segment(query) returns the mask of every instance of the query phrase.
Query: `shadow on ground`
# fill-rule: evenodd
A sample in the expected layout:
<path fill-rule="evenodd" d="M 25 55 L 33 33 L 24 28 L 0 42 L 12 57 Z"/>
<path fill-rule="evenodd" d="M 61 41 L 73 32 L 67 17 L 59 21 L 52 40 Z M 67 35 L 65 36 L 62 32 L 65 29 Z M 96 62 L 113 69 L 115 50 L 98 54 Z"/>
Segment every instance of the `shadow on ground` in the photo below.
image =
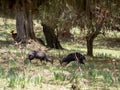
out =
<path fill-rule="evenodd" d="M 120 38 L 107 38 L 106 40 L 105 38 L 106 44 L 107 46 L 112 48 L 117 47 L 115 48 L 120 48 Z"/>
<path fill-rule="evenodd" d="M 0 40 L 0 47 L 6 47 L 10 45 L 11 44 L 13 44 L 13 41 L 11 39 L 10 41 L 4 40 Z"/>
<path fill-rule="evenodd" d="M 118 50 L 120 47 L 120 38 L 119 37 L 117 38 L 108 37 L 105 37 L 101 38 L 96 38 L 94 41 L 94 46 L 93 44 L 94 48 L 97 48 L 102 49 L 100 48 L 105 49 L 111 49 Z"/>

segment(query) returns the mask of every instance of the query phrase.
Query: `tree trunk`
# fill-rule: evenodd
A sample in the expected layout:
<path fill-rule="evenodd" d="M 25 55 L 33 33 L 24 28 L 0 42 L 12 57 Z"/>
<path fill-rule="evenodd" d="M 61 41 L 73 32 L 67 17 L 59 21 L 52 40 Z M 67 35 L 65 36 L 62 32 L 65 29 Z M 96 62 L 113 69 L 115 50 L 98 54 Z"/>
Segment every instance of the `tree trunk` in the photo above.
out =
<path fill-rule="evenodd" d="M 47 46 L 51 48 L 62 49 L 62 46 L 60 44 L 60 42 L 59 42 L 57 37 L 54 32 L 54 31 L 55 30 L 50 27 L 44 24 L 42 24 L 43 28 L 43 30 L 46 40 Z"/>
<path fill-rule="evenodd" d="M 87 44 L 87 55 L 89 56 L 93 56 L 93 44 L 94 38 L 90 37 L 88 37 L 86 38 Z"/>
<path fill-rule="evenodd" d="M 34 39 L 35 40 L 36 39 L 35 36 L 33 29 L 33 24 L 31 10 L 30 10 L 19 5 L 17 6 L 16 17 L 16 22 L 17 36 L 15 40 L 15 41 L 20 42 L 25 42 L 29 39 Z"/>
<path fill-rule="evenodd" d="M 102 26 L 98 25 L 96 26 L 96 30 L 91 30 L 95 32 L 90 33 L 86 36 L 87 46 L 87 55 L 89 56 L 93 56 L 93 43 L 95 38 L 100 34 L 101 27 Z"/>

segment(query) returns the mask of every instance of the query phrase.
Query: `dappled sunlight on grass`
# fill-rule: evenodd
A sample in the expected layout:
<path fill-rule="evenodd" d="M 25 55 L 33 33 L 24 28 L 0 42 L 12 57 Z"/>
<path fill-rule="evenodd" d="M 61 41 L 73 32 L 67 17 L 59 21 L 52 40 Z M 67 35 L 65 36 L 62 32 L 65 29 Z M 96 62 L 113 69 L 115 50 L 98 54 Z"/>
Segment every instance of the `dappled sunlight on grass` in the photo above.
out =
<path fill-rule="evenodd" d="M 71 52 L 73 52 L 77 51 L 85 54 L 86 52 L 86 48 L 77 48 L 74 46 L 70 46 L 65 45 L 69 48 L 66 50 L 55 50 L 53 49 L 48 51 L 47 54 L 50 58 L 51 55 L 54 60 L 54 64 L 53 65 L 48 62 L 46 65 L 42 65 L 40 61 L 37 59 L 33 60 L 32 63 L 24 64 L 23 59 L 25 59 L 28 52 L 29 51 L 24 51 L 24 49 L 20 51 L 15 47 L 12 47 L 12 46 L 3 50 L 4 51 L 4 52 L 1 52 L 0 53 L 3 53 L 0 60 L 1 66 L 0 72 L 1 78 L 0 80 L 4 79 L 3 81 L 6 83 L 1 84 L 0 87 L 7 88 L 18 88 L 22 89 L 23 88 L 27 90 L 33 88 L 37 90 L 41 88 L 41 90 L 46 90 L 49 88 L 53 89 L 51 90 L 56 90 L 58 87 L 58 89 L 69 90 L 74 86 L 75 87 L 79 90 L 89 89 L 107 89 L 107 87 L 116 89 L 114 80 L 115 76 L 112 75 L 116 72 L 114 72 L 114 64 L 112 63 L 110 58 L 113 56 L 109 55 L 109 54 L 113 53 L 112 51 L 106 50 L 95 49 L 95 56 L 98 56 L 94 58 L 93 58 L 86 56 L 85 66 L 83 65 L 81 66 L 82 70 L 81 72 L 79 71 L 78 66 L 76 62 L 71 62 L 68 66 L 64 67 L 59 64 L 59 59 L 63 58 L 66 55 Z M 117 56 L 119 51 L 114 51 L 115 56 L 116 54 Z M 104 54 L 105 52 L 109 52 L 108 55 Z M 117 83 L 117 87 L 120 87 L 118 84 Z M 120 67 L 117 66 L 117 68 L 120 68 Z M 11 77 L 15 77 L 14 79 Z M 4 53 L 6 51 L 8 52 Z M 119 65 L 118 62 L 117 65 Z M 110 73 L 109 74 L 109 75 L 106 74 Z M 30 88 L 29 86 L 30 84 Z"/>
<path fill-rule="evenodd" d="M 96 56 L 100 56 L 100 54 L 103 58 L 103 56 L 107 57 L 116 58 L 120 58 L 120 50 L 118 49 L 119 50 L 115 50 L 103 49 L 94 49 L 94 52 Z"/>
<path fill-rule="evenodd" d="M 94 45 L 94 57 L 90 57 L 86 55 L 87 51 L 86 46 L 86 41 L 81 38 L 78 33 L 77 37 L 80 38 L 76 41 L 72 42 L 71 41 L 67 42 L 61 41 L 64 50 L 62 50 L 50 49 L 46 51 L 46 55 L 54 60 L 53 66 L 52 64 L 48 62 L 46 64 L 42 64 L 38 59 L 33 59 L 31 64 L 28 60 L 26 62 L 27 54 L 31 49 L 24 47 L 22 49 L 19 47 L 14 45 L 12 37 L 10 35 L 10 30 L 15 28 L 14 27 L 16 26 L 11 26 L 11 28 L 9 24 L 5 30 L 0 31 L 0 81 L 3 83 L 0 83 L 0 90 L 73 90 L 73 88 L 75 88 L 74 90 L 119 90 L 120 86 L 120 47 L 115 45 L 112 45 L 115 47 L 109 47 L 108 49 L 107 45 L 112 43 L 112 41 L 107 42 L 107 39 L 104 39 L 104 37 L 100 36 L 95 40 Z M 74 61 L 72 62 L 66 66 L 61 66 L 59 62 L 59 60 L 60 60 L 67 55 L 73 52 L 79 52 L 84 55 L 85 55 L 86 59 L 85 62 L 85 66 L 81 64 L 81 70 L 80 72 L 79 65 Z M 118 41 L 114 41 L 118 44 L 117 45 L 120 43 Z M 115 38 L 119 37 L 118 36 L 117 34 L 114 38 Z M 113 32 L 109 34 L 113 36 Z M 112 39 L 113 41 L 118 39 Z M 9 26 L 10 28 L 9 30 L 8 28 Z"/>

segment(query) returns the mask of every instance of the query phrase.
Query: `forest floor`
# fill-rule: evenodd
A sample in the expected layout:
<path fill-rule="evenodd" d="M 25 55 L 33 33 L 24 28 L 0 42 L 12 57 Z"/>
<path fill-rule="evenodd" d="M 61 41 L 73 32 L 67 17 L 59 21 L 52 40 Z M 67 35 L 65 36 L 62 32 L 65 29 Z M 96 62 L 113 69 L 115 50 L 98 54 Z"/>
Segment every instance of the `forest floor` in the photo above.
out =
<path fill-rule="evenodd" d="M 26 61 L 27 53 L 32 50 L 30 49 L 30 48 L 18 45 L 18 46 L 14 45 L 14 44 L 13 40 L 10 34 L 10 30 L 14 29 L 15 25 L 6 26 L 6 27 L 0 23 L 1 27 L 0 32 L 0 81 L 3 83 L 0 83 L 0 90 L 52 90 L 119 90 L 120 88 L 120 33 L 116 32 L 111 32 L 107 33 L 105 37 L 101 35 L 96 38 L 94 42 L 94 57 L 90 57 L 86 56 L 87 49 L 86 48 L 86 42 L 83 38 L 79 37 L 75 40 L 74 41 L 70 40 L 66 42 L 61 40 L 61 43 L 65 50 L 61 50 L 51 49 L 46 51 L 47 56 L 52 58 L 54 61 L 53 66 L 49 61 L 46 65 L 41 63 L 40 61 L 36 59 L 31 62 L 33 63 L 30 63 Z M 61 59 L 71 52 L 79 52 L 85 55 L 86 59 L 85 62 L 85 66 L 81 64 L 81 70 L 80 70 L 78 65 L 76 62 L 72 62 L 68 65 L 64 67 L 60 65 L 59 60 Z M 37 30 L 34 32 L 37 32 L 36 36 L 40 36 Z M 31 49 L 33 50 L 34 48 Z"/>

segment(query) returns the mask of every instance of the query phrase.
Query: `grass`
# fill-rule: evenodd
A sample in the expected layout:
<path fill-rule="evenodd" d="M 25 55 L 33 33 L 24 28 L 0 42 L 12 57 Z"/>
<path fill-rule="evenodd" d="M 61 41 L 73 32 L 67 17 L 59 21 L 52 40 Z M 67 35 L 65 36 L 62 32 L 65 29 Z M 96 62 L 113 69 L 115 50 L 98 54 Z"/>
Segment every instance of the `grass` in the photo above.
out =
<path fill-rule="evenodd" d="M 115 41 L 116 39 L 114 38 L 120 38 L 118 33 L 111 33 L 107 34 L 107 37 L 105 38 L 102 36 L 100 36 L 95 40 L 94 45 L 94 58 L 86 56 L 85 66 L 81 64 L 81 71 L 79 70 L 78 65 L 76 62 L 72 62 L 68 65 L 64 67 L 59 64 L 59 60 L 69 53 L 77 51 L 86 54 L 86 43 L 83 39 L 79 39 L 79 41 L 73 42 L 75 44 L 71 44 L 71 42 L 65 42 L 61 42 L 63 47 L 67 49 L 65 50 L 56 50 L 54 49 L 47 51 L 47 55 L 50 57 L 51 55 L 54 60 L 54 64 L 52 65 L 49 63 L 45 64 L 47 65 L 42 65 L 40 61 L 36 59 L 32 61 L 31 65 L 28 61 L 24 61 L 27 55 L 27 54 L 30 50 L 29 48 L 25 48 L 22 46 L 24 49 L 19 48 L 19 47 L 14 45 L 10 34 L 10 29 L 12 29 L 15 27 L 11 21 L 10 23 L 11 20 L 8 22 L 14 26 L 7 25 L 6 27 L 0 22 L 1 25 L 3 26 L 0 32 L 0 66 L 0 81 L 3 83 L 0 83 L 0 90 L 33 90 L 31 89 L 38 90 L 119 90 L 120 88 L 120 53 L 119 40 Z M 110 44 L 114 41 L 115 45 Z M 83 43 L 78 43 L 81 42 Z"/>

